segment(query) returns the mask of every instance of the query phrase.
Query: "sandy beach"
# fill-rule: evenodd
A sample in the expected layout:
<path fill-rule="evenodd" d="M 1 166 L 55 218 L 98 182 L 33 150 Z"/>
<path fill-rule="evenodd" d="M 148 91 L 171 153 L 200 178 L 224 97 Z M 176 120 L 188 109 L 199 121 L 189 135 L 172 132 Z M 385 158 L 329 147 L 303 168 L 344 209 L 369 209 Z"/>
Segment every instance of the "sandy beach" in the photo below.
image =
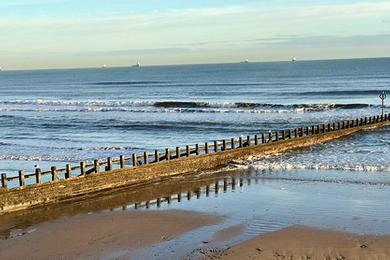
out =
<path fill-rule="evenodd" d="M 0 259 L 103 259 L 129 259 L 133 250 L 143 248 L 153 244 L 174 239 L 184 233 L 203 226 L 212 225 L 222 221 L 220 217 L 183 211 L 168 211 L 160 212 L 150 211 L 146 212 L 142 211 L 126 212 L 120 211 L 95 214 L 82 214 L 71 217 L 66 217 L 42 223 L 28 228 L 24 233 L 7 240 L 0 240 Z"/>
<path fill-rule="evenodd" d="M 361 235 L 329 230 L 323 230 L 302 226 L 292 226 L 272 233 L 258 236 L 250 240 L 237 245 L 219 254 L 209 256 L 208 259 L 226 259 L 230 260 L 249 259 L 346 259 L 390 259 L 390 236 Z"/>

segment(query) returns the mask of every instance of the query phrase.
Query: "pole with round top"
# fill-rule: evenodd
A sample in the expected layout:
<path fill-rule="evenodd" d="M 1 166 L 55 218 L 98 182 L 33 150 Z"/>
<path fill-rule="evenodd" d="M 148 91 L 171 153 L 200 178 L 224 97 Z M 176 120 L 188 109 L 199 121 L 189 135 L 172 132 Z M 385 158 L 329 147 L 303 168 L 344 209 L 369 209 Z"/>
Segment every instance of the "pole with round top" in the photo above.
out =
<path fill-rule="evenodd" d="M 384 115 L 384 101 L 386 98 L 386 92 L 384 91 L 382 91 L 379 96 L 382 102 L 382 118 Z"/>

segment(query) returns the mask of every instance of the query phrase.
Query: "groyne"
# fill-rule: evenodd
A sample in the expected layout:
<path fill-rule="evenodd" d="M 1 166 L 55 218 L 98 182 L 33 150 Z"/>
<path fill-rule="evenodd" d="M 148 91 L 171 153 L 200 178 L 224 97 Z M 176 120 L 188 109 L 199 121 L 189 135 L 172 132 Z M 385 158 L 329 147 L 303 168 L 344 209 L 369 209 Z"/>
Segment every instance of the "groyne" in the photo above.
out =
<path fill-rule="evenodd" d="M 373 116 L 351 120 L 344 120 L 336 122 L 284 130 L 263 132 L 257 135 L 213 141 L 202 144 L 189 145 L 173 149 L 157 150 L 152 153 L 145 152 L 141 155 L 121 156 L 117 159 L 109 158 L 105 160 L 96 160 L 92 163 L 81 162 L 76 167 L 69 164 L 61 170 L 53 166 L 50 170 L 44 172 L 37 168 L 34 173 L 26 173 L 21 170 L 16 177 L 9 177 L 5 174 L 1 174 L 0 203 L 0 215 L 15 211 L 52 203 L 60 202 L 105 191 L 143 184 L 172 176 L 183 174 L 190 174 L 224 167 L 234 160 L 246 158 L 250 156 L 272 154 L 305 147 L 347 136 L 362 130 L 390 125 L 390 113 L 379 116 Z"/>

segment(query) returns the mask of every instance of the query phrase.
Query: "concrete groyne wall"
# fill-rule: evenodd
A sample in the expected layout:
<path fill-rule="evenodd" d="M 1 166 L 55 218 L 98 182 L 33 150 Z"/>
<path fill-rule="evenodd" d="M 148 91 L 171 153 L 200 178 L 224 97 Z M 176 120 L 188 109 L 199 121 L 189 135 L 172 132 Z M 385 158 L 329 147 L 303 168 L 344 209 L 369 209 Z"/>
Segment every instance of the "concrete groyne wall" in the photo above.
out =
<path fill-rule="evenodd" d="M 9 177 L 5 174 L 1 174 L 0 203 L 0 215 L 6 213 L 52 203 L 61 202 L 111 189 L 117 189 L 129 186 L 143 184 L 171 176 L 194 173 L 224 167 L 234 160 L 246 158 L 250 156 L 272 154 L 305 147 L 347 136 L 362 130 L 390 125 L 390 113 L 382 116 L 374 116 L 311 126 L 307 126 L 293 129 L 262 133 L 258 135 L 214 141 L 210 143 L 198 144 L 161 151 L 157 150 L 153 153 L 144 153 L 140 156 L 133 153 L 130 157 L 122 156 L 117 159 L 108 158 L 103 161 L 96 160 L 90 164 L 83 162 L 76 166 L 68 165 L 62 169 L 51 167 L 50 171 L 43 172 L 37 168 L 34 173 L 27 173 L 20 170 L 17 177 Z"/>

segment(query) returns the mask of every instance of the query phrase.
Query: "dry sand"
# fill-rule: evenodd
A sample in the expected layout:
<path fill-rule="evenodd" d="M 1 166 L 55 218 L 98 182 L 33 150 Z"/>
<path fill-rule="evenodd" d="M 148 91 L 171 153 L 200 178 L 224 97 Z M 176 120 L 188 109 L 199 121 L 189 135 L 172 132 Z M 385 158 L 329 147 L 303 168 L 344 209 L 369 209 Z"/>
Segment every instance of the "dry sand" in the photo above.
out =
<path fill-rule="evenodd" d="M 141 211 L 130 212 L 123 211 L 92 214 L 82 214 L 71 217 L 64 217 L 39 224 L 28 228 L 26 234 L 7 240 L 0 240 L 0 260 L 11 259 L 93 259 L 110 257 L 114 255 L 128 260 L 132 250 L 146 247 L 159 242 L 170 240 L 186 232 L 203 226 L 212 225 L 222 221 L 220 217 L 183 211 L 145 212 Z"/>
<path fill-rule="evenodd" d="M 390 259 L 390 236 L 365 236 L 341 232 L 325 230 L 321 230 L 300 226 L 292 226 L 269 234 L 259 236 L 235 246 L 211 258 L 216 258 L 237 260 L 246 259 L 336 259 L 340 260 L 345 259 Z"/>

